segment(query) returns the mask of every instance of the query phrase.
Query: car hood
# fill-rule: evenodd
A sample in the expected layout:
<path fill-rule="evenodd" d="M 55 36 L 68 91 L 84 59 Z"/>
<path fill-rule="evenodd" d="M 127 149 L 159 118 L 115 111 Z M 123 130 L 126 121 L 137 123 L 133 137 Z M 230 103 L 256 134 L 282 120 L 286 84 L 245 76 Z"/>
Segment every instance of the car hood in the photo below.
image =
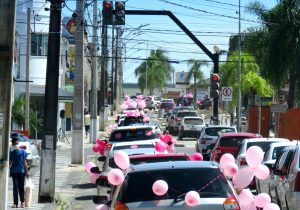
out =
<path fill-rule="evenodd" d="M 186 209 L 190 210 L 192 207 L 187 206 L 184 200 L 184 199 L 180 201 L 176 202 L 172 199 L 169 199 L 165 200 L 147 201 L 139 202 L 127 203 L 128 208 L 132 210 L 141 209 L 146 210 L 159 209 L 164 210 L 177 209 L 175 210 L 182 209 Z M 206 210 L 224 210 L 224 208 L 223 204 L 225 200 L 225 198 L 200 198 L 200 205 L 195 207 L 193 207 L 193 209 Z"/>

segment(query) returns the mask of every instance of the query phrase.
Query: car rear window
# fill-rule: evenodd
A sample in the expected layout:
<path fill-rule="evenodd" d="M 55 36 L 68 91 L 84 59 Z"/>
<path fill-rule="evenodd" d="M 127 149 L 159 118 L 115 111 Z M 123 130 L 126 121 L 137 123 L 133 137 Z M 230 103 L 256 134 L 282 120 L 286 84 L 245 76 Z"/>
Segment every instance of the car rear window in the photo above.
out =
<path fill-rule="evenodd" d="M 189 118 L 191 119 L 185 119 L 184 122 L 185 124 L 192 125 L 203 125 L 204 124 L 204 120 L 199 118 L 200 119 L 197 119 L 193 118 L 195 119 Z"/>
<path fill-rule="evenodd" d="M 252 146 L 258 146 L 264 151 L 262 152 L 266 152 L 269 147 L 271 143 L 274 143 L 274 141 L 268 141 L 264 142 L 248 142 L 247 145 L 247 149 L 251 147 Z"/>
<path fill-rule="evenodd" d="M 117 142 L 134 141 L 145 140 L 149 140 L 157 138 L 157 133 L 155 132 L 150 128 L 137 128 L 139 129 L 131 128 L 133 129 L 117 130 L 112 132 L 109 139 L 109 142 Z"/>
<path fill-rule="evenodd" d="M 214 127 L 210 128 L 206 128 L 205 130 L 205 134 L 211 136 L 218 136 L 218 134 L 219 132 L 224 133 L 231 132 L 235 132 L 235 129 L 234 128 L 224 127 Z"/>
<path fill-rule="evenodd" d="M 177 115 L 177 117 L 193 116 L 197 116 L 197 113 L 195 112 L 179 112 Z"/>
<path fill-rule="evenodd" d="M 220 146 L 227 147 L 240 147 L 240 146 L 242 142 L 246 137 L 222 137 L 220 140 Z"/>
<path fill-rule="evenodd" d="M 186 193 L 192 190 L 199 191 L 200 197 L 205 198 L 225 198 L 233 194 L 226 179 L 219 169 L 215 168 L 192 168 L 188 169 L 187 168 L 183 169 L 174 169 L 164 170 L 146 171 L 129 173 L 126 178 L 122 186 L 117 199 L 124 203 L 138 202 L 143 201 L 157 200 L 174 199 L 175 203 L 177 199 L 180 201 L 184 200 L 184 197 Z M 157 196 L 153 193 L 152 188 L 153 183 L 158 180 L 165 180 L 168 184 L 168 190 L 166 194 L 162 196 Z M 200 178 L 194 178 L 196 177 L 202 177 Z"/>
<path fill-rule="evenodd" d="M 171 161 L 186 161 L 190 159 L 186 156 L 159 156 L 157 157 L 148 157 L 138 158 L 134 158 L 130 159 L 130 164 L 136 165 L 146 163 L 162 162 Z"/>
<path fill-rule="evenodd" d="M 160 107 L 163 108 L 169 107 L 167 108 L 172 107 L 173 107 L 173 103 L 161 103 Z"/>
<path fill-rule="evenodd" d="M 143 123 L 143 117 L 141 116 L 137 117 L 130 116 L 126 117 L 125 116 L 124 122 L 124 126 L 126 126 L 137 123 Z"/>

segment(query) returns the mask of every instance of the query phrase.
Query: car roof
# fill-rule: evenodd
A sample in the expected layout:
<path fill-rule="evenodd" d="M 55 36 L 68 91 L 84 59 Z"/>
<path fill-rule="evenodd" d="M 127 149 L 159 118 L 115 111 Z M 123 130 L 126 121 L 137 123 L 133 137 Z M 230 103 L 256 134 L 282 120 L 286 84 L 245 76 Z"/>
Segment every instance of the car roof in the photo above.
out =
<path fill-rule="evenodd" d="M 204 119 L 202 117 L 196 116 L 186 116 L 182 119 Z"/>
<path fill-rule="evenodd" d="M 149 171 L 153 170 L 176 169 L 180 169 L 199 168 L 219 168 L 218 164 L 216 162 L 210 161 L 168 161 L 166 162 L 152 163 L 148 163 L 137 165 L 132 166 L 132 171 Z"/>
<path fill-rule="evenodd" d="M 281 142 L 288 141 L 287 139 L 281 138 L 252 138 L 248 139 L 244 139 L 243 142 L 261 142 L 270 141 L 274 141 L 274 142 L 276 141 Z"/>
<path fill-rule="evenodd" d="M 130 159 L 134 159 L 147 158 L 154 158 L 169 157 L 190 157 L 187 154 L 183 153 L 165 153 L 167 154 L 162 153 L 159 153 L 155 154 L 148 154 L 138 155 L 134 155 L 130 156 Z"/>
<path fill-rule="evenodd" d="M 114 129 L 113 128 L 113 132 L 119 131 L 122 130 L 130 130 L 139 129 L 143 129 L 147 128 L 151 129 L 155 126 L 151 125 L 134 125 L 133 123 L 133 125 L 118 127 Z"/>
<path fill-rule="evenodd" d="M 271 143 L 269 147 L 272 148 L 270 147 L 288 146 L 296 145 L 300 142 L 295 141 L 291 141 L 283 142 L 279 141 L 281 142 L 277 142 Z"/>
<path fill-rule="evenodd" d="M 204 128 L 215 128 L 213 127 L 220 128 L 218 127 L 225 128 L 235 128 L 235 127 L 227 125 L 211 125 L 207 124 L 207 127 Z"/>
<path fill-rule="evenodd" d="M 233 132 L 229 132 L 227 133 L 223 133 L 222 132 L 221 137 L 247 137 L 252 138 L 250 137 L 257 138 L 259 137 L 259 134 L 251 133 L 237 132 L 238 133 Z"/>

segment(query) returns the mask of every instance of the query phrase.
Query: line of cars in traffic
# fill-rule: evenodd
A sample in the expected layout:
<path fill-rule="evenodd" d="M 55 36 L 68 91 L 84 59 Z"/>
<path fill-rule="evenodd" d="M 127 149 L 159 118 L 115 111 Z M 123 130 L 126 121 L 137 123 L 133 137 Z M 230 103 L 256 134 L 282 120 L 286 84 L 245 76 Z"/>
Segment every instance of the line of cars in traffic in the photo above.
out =
<path fill-rule="evenodd" d="M 200 195 L 201 201 L 199 206 L 193 208 L 206 210 L 211 209 L 239 209 L 238 197 L 230 181 L 224 175 L 217 163 L 209 161 L 193 161 L 190 155 L 182 153 L 165 151 L 160 153 L 155 149 L 155 144 L 161 140 L 159 136 L 163 134 L 159 125 L 151 122 L 135 122 L 131 121 L 131 125 L 121 126 L 113 129 L 110 134 L 107 141 L 105 155 L 98 158 L 99 162 L 99 166 L 90 170 L 99 173 L 99 177 L 97 180 L 97 196 L 94 197 L 93 202 L 100 204 L 106 204 L 109 209 L 190 209 L 185 200 L 186 194 L 190 191 L 195 191 Z M 108 175 L 111 170 L 118 167 L 115 163 L 114 156 L 120 150 L 125 152 L 129 155 L 130 163 L 130 168 L 123 171 L 125 178 L 121 185 L 113 185 L 109 183 Z M 158 195 L 154 193 L 152 188 L 155 181 L 164 180 L 168 185 L 168 189 L 166 193 L 162 195 Z M 198 123 L 199 117 L 195 116 L 184 118 L 186 122 L 185 131 L 190 127 L 204 124 L 203 118 Z M 124 120 L 130 116 L 124 116 Z M 120 116 L 118 120 L 122 120 Z"/>

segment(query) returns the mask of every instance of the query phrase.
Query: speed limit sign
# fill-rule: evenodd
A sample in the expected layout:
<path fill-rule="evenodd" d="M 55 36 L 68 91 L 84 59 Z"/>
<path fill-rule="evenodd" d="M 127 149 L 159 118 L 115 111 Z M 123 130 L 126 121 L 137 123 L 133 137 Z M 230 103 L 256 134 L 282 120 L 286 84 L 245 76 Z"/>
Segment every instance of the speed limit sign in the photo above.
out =
<path fill-rule="evenodd" d="M 232 94 L 233 92 L 232 87 L 222 87 L 222 91 L 221 93 L 222 97 L 222 101 L 232 101 Z"/>

